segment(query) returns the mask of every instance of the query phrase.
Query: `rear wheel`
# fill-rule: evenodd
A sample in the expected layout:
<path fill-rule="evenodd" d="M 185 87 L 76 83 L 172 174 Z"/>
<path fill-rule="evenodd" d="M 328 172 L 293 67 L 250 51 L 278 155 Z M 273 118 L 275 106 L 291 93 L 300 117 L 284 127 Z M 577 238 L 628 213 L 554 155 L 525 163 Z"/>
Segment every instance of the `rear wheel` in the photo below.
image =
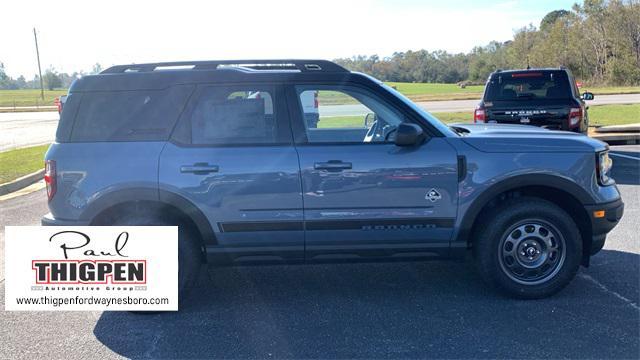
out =
<path fill-rule="evenodd" d="M 474 254 L 478 269 L 485 281 L 512 296 L 520 298 L 541 298 L 549 296 L 561 290 L 573 279 L 579 267 L 582 253 L 582 244 L 576 224 L 568 214 L 553 203 L 539 199 L 523 197 L 509 200 L 497 208 L 495 216 L 490 225 L 483 228 L 474 244 Z"/>
<path fill-rule="evenodd" d="M 148 217 L 142 217 L 138 218 L 134 217 L 117 219 L 112 225 L 123 226 L 173 226 L 178 225 L 178 288 L 179 302 L 182 302 L 187 296 L 189 291 L 196 283 L 202 264 L 202 255 L 199 242 L 193 231 L 190 227 L 179 224 L 167 219 Z"/>

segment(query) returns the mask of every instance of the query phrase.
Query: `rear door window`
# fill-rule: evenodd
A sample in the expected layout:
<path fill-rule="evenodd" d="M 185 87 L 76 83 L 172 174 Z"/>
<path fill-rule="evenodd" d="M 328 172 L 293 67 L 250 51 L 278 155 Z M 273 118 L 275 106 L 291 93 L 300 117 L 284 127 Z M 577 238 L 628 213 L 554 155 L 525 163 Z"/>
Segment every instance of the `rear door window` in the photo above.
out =
<path fill-rule="evenodd" d="M 233 86 L 210 86 L 202 89 L 190 113 L 185 116 L 173 137 L 180 142 L 195 145 L 223 146 L 228 145 L 255 145 L 291 143 L 291 130 L 279 123 L 286 119 L 278 110 L 278 106 L 275 89 L 271 86 Z"/>
<path fill-rule="evenodd" d="M 167 140 L 181 112 L 184 108 L 187 99 L 193 88 L 192 86 L 174 86 L 167 89 L 157 90 L 111 91 L 86 92 L 82 94 L 82 98 L 71 133 L 71 141 L 78 142 L 121 141 L 162 141 Z"/>
<path fill-rule="evenodd" d="M 487 92 L 484 100 L 493 101 L 498 101 L 503 100 L 507 101 L 520 100 L 543 99 L 563 99 L 570 98 L 572 93 L 566 73 L 561 71 L 542 71 L 538 72 L 534 71 L 528 72 L 495 74 L 490 80 L 487 86 Z"/>

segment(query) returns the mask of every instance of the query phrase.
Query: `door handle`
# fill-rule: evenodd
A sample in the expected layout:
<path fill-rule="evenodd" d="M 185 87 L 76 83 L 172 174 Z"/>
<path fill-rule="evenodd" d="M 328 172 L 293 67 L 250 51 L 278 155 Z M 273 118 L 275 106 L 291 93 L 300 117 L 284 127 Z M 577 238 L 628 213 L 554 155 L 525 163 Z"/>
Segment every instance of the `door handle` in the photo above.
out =
<path fill-rule="evenodd" d="M 350 169 L 352 169 L 352 163 L 348 162 L 343 162 L 339 160 L 331 160 L 327 162 L 314 163 L 314 169 L 316 170 L 339 171 Z"/>
<path fill-rule="evenodd" d="M 197 163 L 193 165 L 185 165 L 180 167 L 180 172 L 183 173 L 206 174 L 210 173 L 217 172 L 219 171 L 219 167 L 216 165 L 211 165 L 204 163 Z"/>

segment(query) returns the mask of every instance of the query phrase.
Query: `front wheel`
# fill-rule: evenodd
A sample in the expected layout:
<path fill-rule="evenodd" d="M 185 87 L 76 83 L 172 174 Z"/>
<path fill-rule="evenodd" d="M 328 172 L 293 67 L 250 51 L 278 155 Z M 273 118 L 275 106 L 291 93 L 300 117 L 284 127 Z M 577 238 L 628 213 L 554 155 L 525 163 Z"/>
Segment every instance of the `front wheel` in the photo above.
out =
<path fill-rule="evenodd" d="M 482 229 L 474 245 L 475 260 L 480 273 L 485 281 L 512 296 L 529 299 L 547 297 L 561 290 L 573 279 L 579 267 L 582 253 L 582 244 L 576 224 L 566 212 L 554 204 L 541 199 L 522 197 L 509 200 L 497 208 L 495 215 L 490 224 Z"/>

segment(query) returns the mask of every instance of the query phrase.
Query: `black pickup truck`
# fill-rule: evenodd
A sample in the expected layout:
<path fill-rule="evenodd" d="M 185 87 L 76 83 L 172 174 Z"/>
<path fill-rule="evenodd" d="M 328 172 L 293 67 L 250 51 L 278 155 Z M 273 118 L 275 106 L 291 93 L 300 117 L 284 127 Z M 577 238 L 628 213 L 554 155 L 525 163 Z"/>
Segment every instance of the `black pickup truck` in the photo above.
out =
<path fill-rule="evenodd" d="M 593 93 L 586 92 L 580 96 L 574 77 L 567 68 L 555 68 L 497 71 L 490 75 L 486 84 L 483 98 L 474 112 L 474 123 L 499 123 L 533 125 L 553 129 L 586 133 L 588 129 L 588 116 L 585 101 L 594 99 Z"/>

